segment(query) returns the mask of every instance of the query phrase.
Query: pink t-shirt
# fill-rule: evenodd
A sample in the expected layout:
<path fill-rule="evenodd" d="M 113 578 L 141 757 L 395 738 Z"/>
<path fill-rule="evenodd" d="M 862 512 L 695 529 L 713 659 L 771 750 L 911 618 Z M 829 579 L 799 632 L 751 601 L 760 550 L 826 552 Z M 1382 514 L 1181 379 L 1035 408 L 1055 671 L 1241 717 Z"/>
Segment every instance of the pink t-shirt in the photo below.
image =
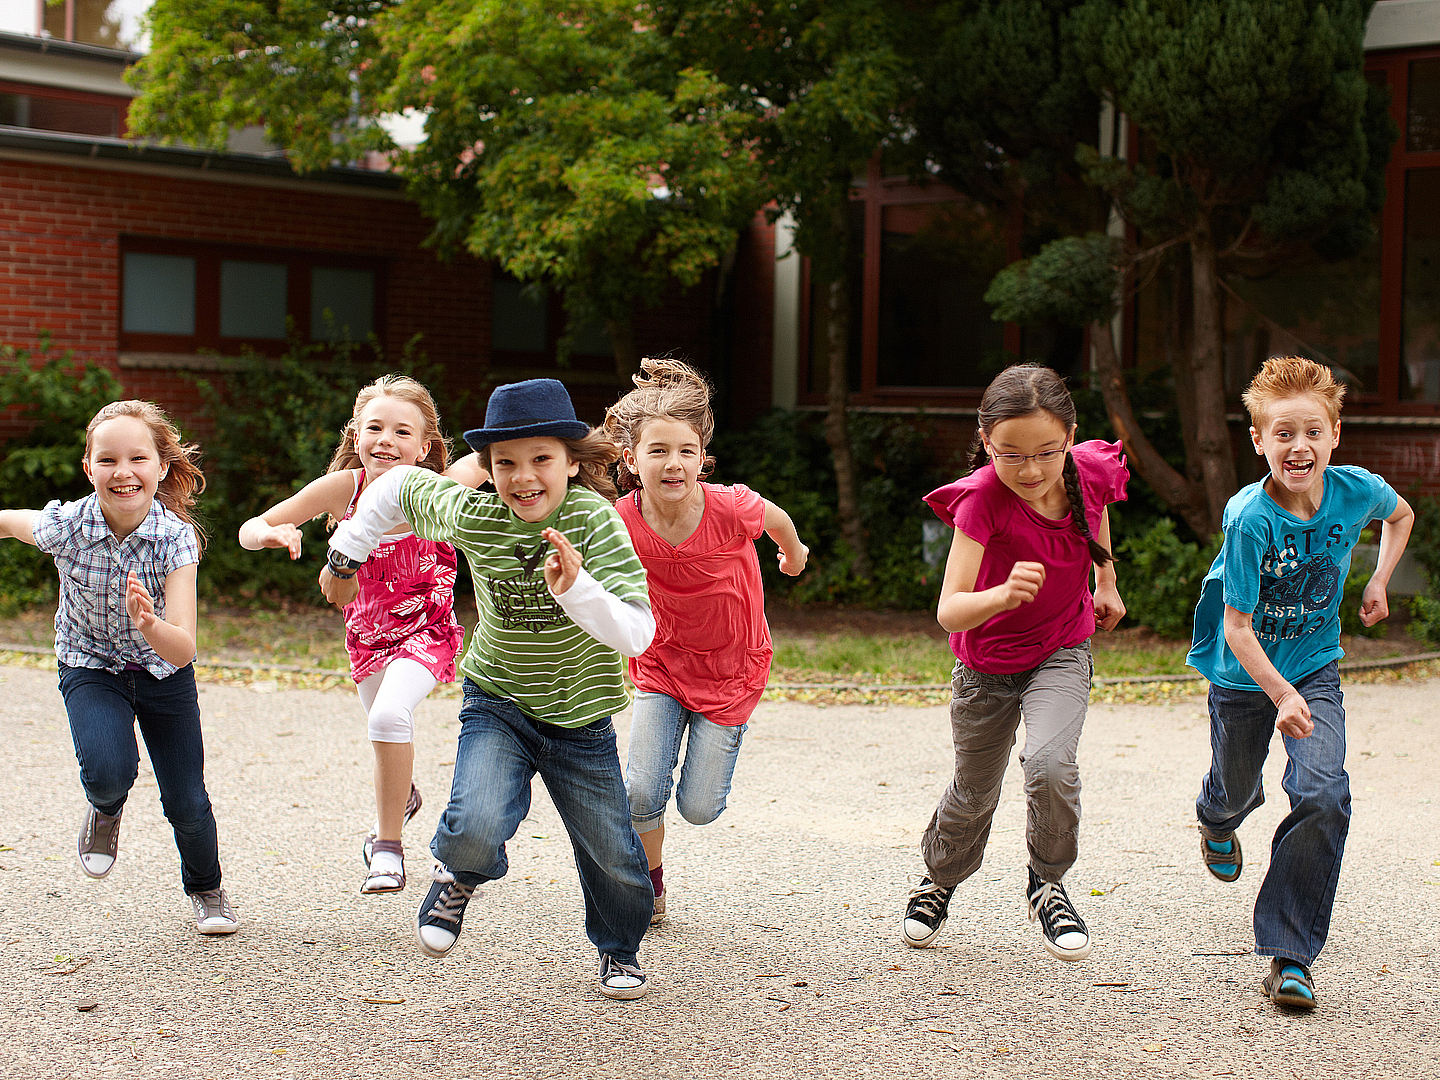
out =
<path fill-rule="evenodd" d="M 427 540 L 409 532 L 384 536 L 357 574 L 359 596 L 344 608 L 347 650 L 350 656 L 353 681 L 359 683 L 402 656 L 423 664 L 441 683 L 455 680 L 455 657 L 463 641 L 463 631 L 453 612 L 453 593 L 459 560 L 452 544 Z M 344 518 L 352 516 L 363 486 L 364 470 L 356 470 L 356 490 Z"/>
<path fill-rule="evenodd" d="M 639 657 L 629 659 L 630 678 L 641 690 L 663 693 L 717 724 L 734 726 L 747 722 L 767 684 L 773 647 L 764 612 L 764 597 L 758 559 L 753 541 L 763 533 L 764 499 L 743 485 L 731 487 L 701 483 L 706 503 L 699 527 L 677 547 L 657 535 L 643 519 L 640 489 L 623 496 L 616 505 L 646 572 L 650 600 L 658 629 L 650 647 Z"/>
<path fill-rule="evenodd" d="M 965 477 L 938 489 L 924 498 L 940 518 L 985 548 L 974 587 L 976 593 L 1005 582 L 1016 561 L 1040 562 L 1046 566 L 1046 579 L 1035 600 L 999 614 L 978 627 L 950 635 L 951 650 L 967 668 L 992 674 L 1011 674 L 1035 668 L 1059 648 L 1073 647 L 1088 639 L 1096 629 L 1090 579 L 1092 562 L 1085 539 L 1074 529 L 1071 513 L 1058 520 L 1048 519 L 1030 507 L 999 479 L 991 463 Z M 1102 512 L 1109 503 L 1123 501 L 1129 475 L 1120 442 L 1089 441 L 1074 446 L 1072 452 L 1085 500 L 1086 514 L 1093 535 L 1098 535 Z"/>

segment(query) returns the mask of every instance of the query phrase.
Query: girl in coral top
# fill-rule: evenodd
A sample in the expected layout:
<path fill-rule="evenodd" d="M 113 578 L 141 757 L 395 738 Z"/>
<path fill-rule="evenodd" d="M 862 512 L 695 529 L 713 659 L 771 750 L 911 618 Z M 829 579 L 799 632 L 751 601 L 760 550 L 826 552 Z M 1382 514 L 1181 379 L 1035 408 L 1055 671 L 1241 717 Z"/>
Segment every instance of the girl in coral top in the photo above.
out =
<path fill-rule="evenodd" d="M 714 465 L 706 450 L 714 431 L 709 385 L 695 370 L 676 360 L 644 359 L 633 389 L 606 412 L 605 431 L 621 448 L 620 487 L 626 492 L 616 505 L 646 572 L 657 629 L 651 648 L 628 662 L 636 689 L 626 774 L 633 825 L 644 846 L 655 894 L 654 925 L 667 913 L 662 858 L 665 811 L 684 739 L 686 746 L 675 803 L 686 820 L 698 826 L 712 822 L 724 811 L 747 722 L 766 686 L 773 649 L 764 613 L 763 588 L 754 540 L 764 531 L 777 543 L 780 571 L 798 576 L 809 556 L 787 512 L 742 485 L 724 486 L 701 482 Z"/>

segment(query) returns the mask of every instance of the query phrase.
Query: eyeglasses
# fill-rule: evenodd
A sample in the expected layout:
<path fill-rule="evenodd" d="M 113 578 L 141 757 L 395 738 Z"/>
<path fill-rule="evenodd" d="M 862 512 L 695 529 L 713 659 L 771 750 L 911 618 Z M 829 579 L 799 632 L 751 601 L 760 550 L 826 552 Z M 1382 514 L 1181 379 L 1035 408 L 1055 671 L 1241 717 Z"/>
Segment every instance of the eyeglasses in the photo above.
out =
<path fill-rule="evenodd" d="M 990 456 L 994 463 L 1011 467 L 1020 467 L 1028 460 L 1034 459 L 1039 465 L 1046 465 L 1061 460 L 1068 451 L 1068 448 L 1054 449 L 1030 455 L 1026 455 L 1015 453 L 997 453 L 992 451 Z"/>

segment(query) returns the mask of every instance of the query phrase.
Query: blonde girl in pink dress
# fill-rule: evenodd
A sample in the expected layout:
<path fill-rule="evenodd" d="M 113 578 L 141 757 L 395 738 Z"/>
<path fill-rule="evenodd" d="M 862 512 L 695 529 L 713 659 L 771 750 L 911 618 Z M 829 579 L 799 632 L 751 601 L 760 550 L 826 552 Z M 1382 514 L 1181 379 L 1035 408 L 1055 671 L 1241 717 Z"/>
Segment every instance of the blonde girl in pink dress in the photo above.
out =
<path fill-rule="evenodd" d="M 362 848 L 368 871 L 361 894 L 399 892 L 406 885 L 401 830 L 422 804 L 413 782 L 413 709 L 440 682 L 452 681 L 463 632 L 452 611 L 458 557 L 452 545 L 420 539 L 404 523 L 388 535 L 358 575 L 360 594 L 343 608 L 351 670 L 367 720 L 375 758 L 376 825 Z M 301 555 L 302 536 L 299 526 L 323 514 L 334 522 L 349 517 L 362 491 L 396 465 L 419 465 L 476 487 L 487 478 L 475 455 L 468 455 L 446 470 L 449 451 L 430 392 L 407 376 L 388 375 L 361 389 L 327 473 L 240 527 L 239 542 L 245 549 L 285 548 L 293 560 Z M 331 570 L 321 570 L 322 583 Z"/>

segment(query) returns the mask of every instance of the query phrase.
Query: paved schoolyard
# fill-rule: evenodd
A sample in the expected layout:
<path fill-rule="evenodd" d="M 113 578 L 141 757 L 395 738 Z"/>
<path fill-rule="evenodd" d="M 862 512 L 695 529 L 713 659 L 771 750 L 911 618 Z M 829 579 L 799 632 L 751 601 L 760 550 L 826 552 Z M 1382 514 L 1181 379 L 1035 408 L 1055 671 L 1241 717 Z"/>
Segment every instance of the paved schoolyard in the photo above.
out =
<path fill-rule="evenodd" d="M 1354 687 L 1348 692 L 1355 815 L 1330 944 L 1315 971 L 1322 1007 L 1308 1016 L 1274 1010 L 1255 989 L 1265 963 L 1249 954 L 1249 910 L 1284 801 L 1274 759 L 1267 781 L 1273 798 L 1244 829 L 1247 871 L 1234 887 L 1213 881 L 1199 863 L 1191 802 L 1209 754 L 1200 698 L 1165 706 L 1094 706 L 1081 747 L 1085 813 L 1080 860 L 1067 882 L 1096 940 L 1091 959 L 1072 965 L 1049 958 L 1023 912 L 1023 804 L 1012 765 L 984 867 L 957 892 L 941 949 L 910 951 L 895 938 L 905 895 L 920 867 L 915 844 L 951 766 L 945 708 L 760 706 L 746 740 L 729 812 L 703 830 L 671 818 L 666 867 L 673 915 L 641 951 L 654 988 L 638 1003 L 611 1002 L 598 994 L 568 842 L 543 792 L 511 846 L 512 874 L 477 893 L 455 952 L 438 962 L 417 953 L 411 922 L 425 886 L 426 842 L 448 787 L 457 701 L 432 699 L 420 709 L 417 777 L 427 804 L 407 833 L 411 887 L 399 896 L 361 898 L 358 846 L 371 818 L 370 753 L 353 693 L 202 685 L 210 781 L 230 891 L 245 925 L 233 938 L 198 937 L 178 885 L 178 861 L 146 767 L 127 807 L 118 866 L 103 882 L 82 877 L 73 850 L 84 801 L 53 673 L 0 667 L 6 766 L 0 779 L 0 994 L 8 1018 L 0 1045 L 0 1076 L 34 1078 L 119 1075 L 138 1078 L 317 1077 L 1106 1077 L 1424 1077 L 1440 1069 L 1440 734 L 1437 681 Z"/>

